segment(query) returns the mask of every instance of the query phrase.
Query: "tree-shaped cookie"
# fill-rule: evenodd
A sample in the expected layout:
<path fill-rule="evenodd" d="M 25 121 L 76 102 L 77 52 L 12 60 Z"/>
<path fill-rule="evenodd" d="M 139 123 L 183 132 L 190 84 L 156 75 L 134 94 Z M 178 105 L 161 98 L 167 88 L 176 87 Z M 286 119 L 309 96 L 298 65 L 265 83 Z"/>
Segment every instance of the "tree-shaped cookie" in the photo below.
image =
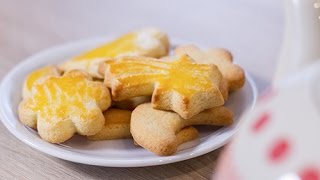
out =
<path fill-rule="evenodd" d="M 136 143 L 148 150 L 156 154 L 161 156 L 170 155 L 174 154 L 181 143 L 181 130 L 186 127 L 189 127 L 195 125 L 202 125 L 225 126 L 233 124 L 233 113 L 224 106 L 219 107 L 215 107 L 204 111 L 196 115 L 189 119 L 184 119 L 180 117 L 177 113 L 167 111 L 157 110 L 153 108 L 150 103 L 146 103 L 139 106 L 132 112 L 130 130 L 134 139 Z M 189 131 L 184 131 L 184 137 L 188 137 L 194 133 Z"/>
<path fill-rule="evenodd" d="M 19 106 L 19 115 L 21 123 L 33 128 L 37 128 L 39 135 L 45 140 L 52 143 L 60 143 L 65 141 L 72 137 L 74 133 L 78 133 L 82 135 L 93 135 L 99 132 L 102 128 L 105 121 L 102 112 L 110 107 L 111 100 L 109 91 L 103 83 L 92 81 L 89 75 L 80 71 L 70 71 L 59 77 L 51 77 L 40 83 L 33 86 L 31 96 L 22 101 Z"/>
<path fill-rule="evenodd" d="M 221 73 L 215 65 L 201 64 L 194 63 L 187 55 L 182 55 L 172 62 L 166 62 L 151 58 L 141 57 L 121 57 L 115 60 L 108 61 L 101 65 L 101 70 L 105 75 L 105 83 L 111 88 L 113 100 L 118 101 L 128 99 L 134 97 L 152 95 L 152 104 L 154 108 L 158 109 L 175 111 L 184 118 L 188 119 L 202 111 L 216 106 L 220 106 L 224 104 L 224 100 L 219 89 L 220 82 L 222 77 Z"/>

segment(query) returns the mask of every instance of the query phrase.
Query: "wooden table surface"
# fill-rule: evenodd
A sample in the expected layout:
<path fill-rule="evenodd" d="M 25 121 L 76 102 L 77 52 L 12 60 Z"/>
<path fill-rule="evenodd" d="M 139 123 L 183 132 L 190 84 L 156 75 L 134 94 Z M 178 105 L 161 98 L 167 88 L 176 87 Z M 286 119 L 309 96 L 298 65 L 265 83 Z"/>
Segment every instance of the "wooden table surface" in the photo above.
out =
<path fill-rule="evenodd" d="M 236 61 L 252 73 L 260 92 L 270 83 L 276 60 L 281 44 L 283 24 L 283 10 L 282 3 L 277 0 L 263 0 L 255 2 L 248 0 L 239 0 L 221 1 L 217 0 L 195 1 L 171 1 L 167 0 L 157 1 L 138 0 L 134 1 L 104 1 L 94 0 L 90 1 L 80 0 L 59 1 L 39 0 L 28 1 L 8 0 L 0 0 L 0 78 L 4 77 L 9 70 L 25 58 L 37 52 L 55 45 L 85 38 L 106 35 L 114 35 L 146 26 L 157 26 L 168 32 L 170 36 L 188 40 L 207 45 L 225 47 L 231 50 L 235 56 Z M 117 168 L 90 166 L 65 161 L 40 153 L 19 141 L 4 128 L 0 122 L 0 179 L 192 179 L 208 179 L 213 175 L 221 149 L 193 159 L 167 165 L 139 168 Z"/>

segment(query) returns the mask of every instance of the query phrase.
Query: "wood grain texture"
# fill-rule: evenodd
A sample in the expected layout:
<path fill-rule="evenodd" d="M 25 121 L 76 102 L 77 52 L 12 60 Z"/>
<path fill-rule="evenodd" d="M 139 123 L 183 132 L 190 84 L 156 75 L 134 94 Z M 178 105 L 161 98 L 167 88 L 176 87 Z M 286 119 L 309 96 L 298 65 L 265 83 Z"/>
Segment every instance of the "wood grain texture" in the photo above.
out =
<path fill-rule="evenodd" d="M 55 45 L 90 37 L 119 34 L 134 29 L 146 26 L 157 26 L 168 32 L 171 36 L 215 46 L 220 46 L 228 48 L 238 57 L 237 61 L 255 75 L 259 88 L 263 89 L 270 81 L 281 38 L 282 26 L 282 8 L 278 0 L 262 0 L 255 3 L 249 0 L 234 0 L 230 1 L 206 0 L 197 5 L 198 1 L 150 1 L 144 0 L 128 1 L 71 0 L 67 1 L 31 0 L 22 1 L 14 0 L 0 0 L 0 79 L 4 76 L 10 69 L 25 58 L 37 52 Z M 0 122 L 0 179 L 209 179 L 213 174 L 221 149 L 193 159 L 168 165 L 140 168 L 112 168 L 83 165 L 65 161 L 42 154 L 19 141 L 4 128 Z M 197 12 L 191 15 L 185 12 Z"/>

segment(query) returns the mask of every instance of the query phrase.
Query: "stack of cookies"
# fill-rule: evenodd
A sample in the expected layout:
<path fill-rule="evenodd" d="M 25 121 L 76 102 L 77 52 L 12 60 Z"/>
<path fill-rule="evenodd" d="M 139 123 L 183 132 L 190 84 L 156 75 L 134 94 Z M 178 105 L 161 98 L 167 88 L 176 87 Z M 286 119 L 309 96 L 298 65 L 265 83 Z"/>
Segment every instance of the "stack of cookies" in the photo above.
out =
<path fill-rule="evenodd" d="M 61 143 L 71 138 L 75 133 L 85 136 L 90 140 L 107 140 L 129 138 L 133 138 L 133 143 L 161 156 L 174 154 L 180 144 L 190 141 L 198 137 L 198 132 L 194 125 L 228 126 L 233 123 L 233 113 L 224 106 L 228 98 L 229 93 L 240 89 L 244 84 L 245 79 L 243 69 L 232 63 L 232 56 L 226 49 L 210 49 L 205 51 L 194 46 L 186 45 L 177 47 L 172 56 L 168 56 L 170 47 L 168 36 L 163 32 L 157 29 L 144 29 L 139 31 L 128 33 L 117 39 L 66 61 L 56 66 L 48 66 L 33 72 L 27 76 L 23 86 L 23 99 L 19 106 L 19 116 L 22 123 L 37 130 L 41 138 L 52 143 Z"/>

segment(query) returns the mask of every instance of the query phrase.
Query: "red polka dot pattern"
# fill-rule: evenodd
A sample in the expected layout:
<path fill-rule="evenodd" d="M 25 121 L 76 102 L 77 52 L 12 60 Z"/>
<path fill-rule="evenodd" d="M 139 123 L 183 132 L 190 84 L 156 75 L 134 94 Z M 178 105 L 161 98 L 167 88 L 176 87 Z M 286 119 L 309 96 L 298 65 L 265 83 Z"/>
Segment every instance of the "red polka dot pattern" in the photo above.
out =
<path fill-rule="evenodd" d="M 268 101 L 270 99 L 274 96 L 275 92 L 273 89 L 270 89 L 266 91 L 259 97 L 259 101 L 263 103 L 264 102 Z"/>
<path fill-rule="evenodd" d="M 260 116 L 254 123 L 252 127 L 252 131 L 255 133 L 259 132 L 270 120 L 270 115 L 271 117 L 270 113 L 266 112 L 261 115 Z"/>
<path fill-rule="evenodd" d="M 320 180 L 320 176 L 319 173 L 316 169 L 312 168 L 308 168 L 304 170 L 299 174 L 301 180 Z"/>
<path fill-rule="evenodd" d="M 288 154 L 290 150 L 290 145 L 288 141 L 289 140 L 283 139 L 278 139 L 272 146 L 269 152 L 268 157 L 271 162 L 279 162 L 285 158 Z"/>

